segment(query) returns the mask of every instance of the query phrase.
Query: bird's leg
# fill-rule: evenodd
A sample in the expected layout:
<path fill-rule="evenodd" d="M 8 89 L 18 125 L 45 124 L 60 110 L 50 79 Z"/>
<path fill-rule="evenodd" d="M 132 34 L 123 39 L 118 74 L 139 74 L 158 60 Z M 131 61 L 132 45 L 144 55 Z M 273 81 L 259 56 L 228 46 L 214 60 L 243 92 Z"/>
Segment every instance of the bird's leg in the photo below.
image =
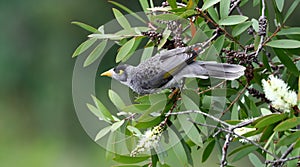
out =
<path fill-rule="evenodd" d="M 181 90 L 178 88 L 174 88 L 176 89 L 173 89 L 172 93 L 167 97 L 170 99 L 172 99 L 174 96 L 175 95 Z"/>

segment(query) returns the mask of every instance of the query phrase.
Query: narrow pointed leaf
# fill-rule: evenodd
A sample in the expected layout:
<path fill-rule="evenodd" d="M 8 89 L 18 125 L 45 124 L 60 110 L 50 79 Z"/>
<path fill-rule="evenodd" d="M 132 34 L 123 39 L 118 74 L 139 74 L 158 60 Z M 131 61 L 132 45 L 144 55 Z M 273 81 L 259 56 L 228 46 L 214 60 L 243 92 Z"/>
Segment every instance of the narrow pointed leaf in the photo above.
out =
<path fill-rule="evenodd" d="M 97 40 L 96 38 L 91 38 L 87 40 L 78 46 L 76 50 L 74 52 L 72 56 L 72 58 L 73 58 L 79 55 L 85 51 L 93 45 Z"/>
<path fill-rule="evenodd" d="M 125 43 L 120 49 L 116 57 L 116 61 L 117 63 L 123 60 L 129 53 L 133 47 L 135 43 L 135 38 L 132 38 L 132 39 Z"/>
<path fill-rule="evenodd" d="M 252 23 L 253 22 L 250 21 L 246 22 L 239 24 L 233 28 L 232 33 L 233 36 L 235 37 L 241 34 L 247 30 L 252 24 Z"/>
<path fill-rule="evenodd" d="M 274 128 L 274 131 L 283 131 L 288 130 L 295 127 L 300 124 L 300 117 L 295 117 L 293 118 L 289 118 L 291 119 L 286 120 L 283 122 L 282 122 Z"/>
<path fill-rule="evenodd" d="M 261 120 L 255 125 L 255 128 L 261 128 L 267 126 L 271 124 L 273 124 L 282 120 L 286 118 L 286 115 L 284 114 L 273 114 Z"/>
<path fill-rule="evenodd" d="M 298 132 L 295 132 L 287 136 L 285 136 L 281 138 L 280 139 L 276 146 L 278 147 L 285 146 L 289 145 L 297 141 L 298 140 L 300 140 L 300 131 L 296 131 Z"/>
<path fill-rule="evenodd" d="M 300 1 L 300 0 L 294 0 L 293 4 L 291 5 L 286 14 L 283 22 L 287 22 L 286 21 L 289 17 L 294 11 L 297 7 Z"/>
<path fill-rule="evenodd" d="M 267 43 L 266 45 L 274 48 L 288 48 L 286 49 L 300 48 L 300 41 L 287 39 L 281 39 L 277 40 L 273 40 Z"/>
<path fill-rule="evenodd" d="M 143 156 L 133 157 L 121 155 L 116 155 L 113 159 L 114 161 L 125 164 L 133 164 L 145 161 L 145 160 L 149 159 L 149 156 Z M 132 166 L 134 165 L 129 165 Z"/>
<path fill-rule="evenodd" d="M 138 15 L 134 12 L 125 6 L 117 2 L 113 1 L 108 1 L 111 3 L 119 7 L 125 11 L 129 14 L 136 18 L 144 23 L 146 23 L 144 19 L 143 19 Z"/>
<path fill-rule="evenodd" d="M 125 107 L 126 106 L 122 99 L 121 98 L 117 93 L 112 90 L 109 90 L 109 97 L 113 104 L 119 109 L 121 109 Z"/>
<path fill-rule="evenodd" d="M 282 49 L 277 49 L 273 48 L 273 49 L 276 54 L 276 55 L 279 59 L 285 66 L 290 72 L 297 76 L 299 75 L 299 71 L 297 67 L 288 55 L 286 55 Z"/>
<path fill-rule="evenodd" d="M 115 131 L 123 125 L 125 121 L 123 120 L 121 120 L 121 121 L 113 123 L 111 127 L 111 131 L 114 132 Z"/>
<path fill-rule="evenodd" d="M 205 148 L 202 155 L 202 162 L 204 162 L 208 159 L 212 152 L 214 148 L 215 144 L 215 140 L 213 139 L 210 141 L 209 142 Z"/>
<path fill-rule="evenodd" d="M 201 10 L 205 10 L 220 2 L 220 0 L 206 0 L 203 5 L 201 9 Z"/>
<path fill-rule="evenodd" d="M 85 67 L 91 64 L 97 60 L 100 56 L 104 50 L 106 46 L 107 42 L 107 40 L 103 40 L 90 54 L 87 58 L 84 63 L 84 67 Z"/>
<path fill-rule="evenodd" d="M 112 9 L 115 16 L 115 17 L 120 25 L 125 29 L 130 29 L 131 27 L 128 21 L 122 13 L 117 9 L 114 8 Z"/>
<path fill-rule="evenodd" d="M 100 130 L 97 135 L 96 134 L 95 141 L 96 141 L 100 139 L 110 132 L 111 130 L 111 126 L 107 126 L 109 127 L 106 127 Z"/>
<path fill-rule="evenodd" d="M 284 5 L 285 0 L 275 0 L 277 8 L 280 12 L 282 12 Z"/>
<path fill-rule="evenodd" d="M 221 19 L 226 18 L 227 17 L 229 13 L 231 0 L 221 0 L 220 3 L 220 13 Z"/>
<path fill-rule="evenodd" d="M 105 120 L 108 121 L 99 109 L 94 106 L 90 104 L 86 104 L 86 105 L 91 112 L 101 120 Z"/>
<path fill-rule="evenodd" d="M 99 31 L 95 28 L 91 26 L 84 23 L 79 22 L 75 21 L 71 22 L 71 23 L 76 25 L 90 32 L 95 33 Z"/>
<path fill-rule="evenodd" d="M 94 96 L 92 94 L 92 98 L 96 106 L 106 118 L 110 120 L 114 120 L 111 114 L 108 109 L 104 106 L 102 102 Z"/>
<path fill-rule="evenodd" d="M 220 20 L 219 19 L 219 24 L 222 25 L 234 25 L 239 24 L 245 22 L 248 18 L 249 17 L 238 15 L 233 15 L 229 16 Z"/>
<path fill-rule="evenodd" d="M 299 35 L 300 33 L 300 27 L 292 27 L 290 28 L 282 29 L 276 34 L 279 35 Z"/>
<path fill-rule="evenodd" d="M 176 9 L 177 7 L 177 5 L 176 0 L 167 0 L 167 1 L 171 7 L 172 9 Z"/>
<path fill-rule="evenodd" d="M 141 6 L 144 12 L 146 12 L 149 7 L 148 0 L 139 0 Z"/>

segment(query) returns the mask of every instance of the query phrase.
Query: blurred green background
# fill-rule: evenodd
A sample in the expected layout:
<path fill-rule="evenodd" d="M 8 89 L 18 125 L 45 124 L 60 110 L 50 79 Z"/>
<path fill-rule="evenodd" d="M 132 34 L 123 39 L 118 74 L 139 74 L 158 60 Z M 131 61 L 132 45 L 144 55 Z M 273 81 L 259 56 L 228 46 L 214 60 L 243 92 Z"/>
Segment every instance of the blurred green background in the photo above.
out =
<path fill-rule="evenodd" d="M 61 167 L 108 166 L 111 162 L 105 162 L 103 150 L 87 136 L 80 124 L 73 107 L 71 85 L 72 87 L 72 72 L 75 59 L 71 58 L 72 53 L 79 44 L 85 40 L 88 33 L 80 28 L 69 23 L 74 20 L 81 21 L 96 27 L 106 23 L 114 17 L 111 11 L 112 5 L 106 1 L 100 0 L 78 1 L 65 0 L 61 1 L 55 0 L 30 0 L 26 1 L 16 0 L 7 1 L 1 0 L 0 5 L 0 83 L 0 166 L 7 167 L 33 167 L 38 166 L 47 167 L 57 166 Z M 130 0 L 130 8 L 135 11 L 139 11 L 138 1 Z M 298 25 L 296 13 L 289 21 L 290 25 Z"/>

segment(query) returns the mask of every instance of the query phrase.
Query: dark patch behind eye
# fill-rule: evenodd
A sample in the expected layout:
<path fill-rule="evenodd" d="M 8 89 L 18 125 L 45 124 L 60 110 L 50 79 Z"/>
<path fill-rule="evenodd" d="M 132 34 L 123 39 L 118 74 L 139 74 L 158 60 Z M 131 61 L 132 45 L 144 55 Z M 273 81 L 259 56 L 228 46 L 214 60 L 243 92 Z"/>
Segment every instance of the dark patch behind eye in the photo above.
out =
<path fill-rule="evenodd" d="M 124 71 L 127 67 L 127 65 L 123 64 L 125 65 L 120 65 L 116 67 L 113 69 L 115 73 L 119 73 L 121 69 L 122 70 Z"/>

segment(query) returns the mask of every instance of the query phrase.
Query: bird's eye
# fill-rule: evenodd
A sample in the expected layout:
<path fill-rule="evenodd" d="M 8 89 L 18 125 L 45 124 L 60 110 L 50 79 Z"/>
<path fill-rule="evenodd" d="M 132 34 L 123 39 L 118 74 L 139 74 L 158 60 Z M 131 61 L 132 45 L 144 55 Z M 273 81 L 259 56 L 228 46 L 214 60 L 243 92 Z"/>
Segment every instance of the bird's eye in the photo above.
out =
<path fill-rule="evenodd" d="M 118 73 L 120 75 L 122 75 L 124 72 L 124 70 L 119 70 Z"/>

